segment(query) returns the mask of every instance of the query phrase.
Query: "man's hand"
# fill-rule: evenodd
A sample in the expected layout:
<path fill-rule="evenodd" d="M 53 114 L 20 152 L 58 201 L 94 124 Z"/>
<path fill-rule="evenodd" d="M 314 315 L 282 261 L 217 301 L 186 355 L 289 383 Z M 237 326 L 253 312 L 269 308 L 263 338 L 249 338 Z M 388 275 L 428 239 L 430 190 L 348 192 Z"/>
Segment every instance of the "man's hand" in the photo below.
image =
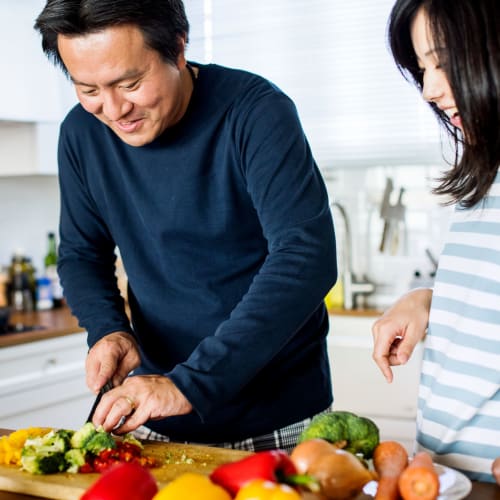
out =
<path fill-rule="evenodd" d="M 432 289 L 415 289 L 402 297 L 374 323 L 372 330 L 374 341 L 373 357 L 388 382 L 392 382 L 393 378 L 392 366 L 405 364 L 412 354 L 415 347 L 424 337 L 427 327 L 432 293 Z"/>
<path fill-rule="evenodd" d="M 192 406 L 171 380 L 165 376 L 155 375 L 139 375 L 126 378 L 122 384 L 104 394 L 94 414 L 93 422 L 96 426 L 102 425 L 107 432 L 114 429 L 115 433 L 123 434 L 134 430 L 149 420 L 155 420 L 172 416 L 186 414 L 192 412 Z M 125 421 L 116 429 L 124 417 Z"/>
<path fill-rule="evenodd" d="M 120 385 L 130 372 L 140 364 L 140 356 L 137 344 L 133 336 L 126 332 L 114 332 L 104 337 L 95 344 L 90 350 L 87 356 L 86 363 L 86 379 L 88 387 L 96 394 L 105 384 L 108 380 L 112 380 L 114 386 Z"/>

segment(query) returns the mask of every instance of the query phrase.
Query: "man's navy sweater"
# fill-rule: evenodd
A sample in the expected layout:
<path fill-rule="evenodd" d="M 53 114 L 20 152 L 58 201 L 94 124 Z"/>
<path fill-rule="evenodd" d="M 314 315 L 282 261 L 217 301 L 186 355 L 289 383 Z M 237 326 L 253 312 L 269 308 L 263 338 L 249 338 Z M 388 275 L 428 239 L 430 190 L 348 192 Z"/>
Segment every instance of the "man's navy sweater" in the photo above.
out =
<path fill-rule="evenodd" d="M 67 301 L 83 327 L 87 328 L 89 347 L 107 334 L 119 330 L 131 331 L 141 346 L 142 364 L 135 374 L 164 374 L 170 377 L 194 407 L 192 414 L 148 422 L 149 427 L 176 440 L 207 442 L 232 441 L 263 434 L 313 415 L 332 404 L 332 392 L 326 344 L 328 318 L 322 299 L 336 280 L 335 240 L 326 191 L 291 100 L 267 81 L 255 75 L 214 65 L 201 66 L 189 106 L 183 119 L 147 146 L 129 147 L 107 127 L 77 104 L 62 124 L 59 148 L 61 204 L 59 269 Z M 114 275 L 115 247 L 119 248 L 128 277 L 132 327 L 126 317 Z"/>

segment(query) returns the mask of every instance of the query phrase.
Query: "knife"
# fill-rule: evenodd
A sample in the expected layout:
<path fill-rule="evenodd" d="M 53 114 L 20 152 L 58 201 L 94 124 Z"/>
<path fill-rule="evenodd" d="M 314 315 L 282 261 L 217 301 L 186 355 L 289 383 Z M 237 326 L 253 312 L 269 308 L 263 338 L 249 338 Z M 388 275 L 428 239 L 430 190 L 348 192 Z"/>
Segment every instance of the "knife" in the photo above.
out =
<path fill-rule="evenodd" d="M 96 397 L 88 417 L 85 423 L 92 422 L 93 416 L 98 405 L 104 393 L 112 389 L 113 388 L 113 384 L 111 380 L 109 380 L 100 390 Z"/>

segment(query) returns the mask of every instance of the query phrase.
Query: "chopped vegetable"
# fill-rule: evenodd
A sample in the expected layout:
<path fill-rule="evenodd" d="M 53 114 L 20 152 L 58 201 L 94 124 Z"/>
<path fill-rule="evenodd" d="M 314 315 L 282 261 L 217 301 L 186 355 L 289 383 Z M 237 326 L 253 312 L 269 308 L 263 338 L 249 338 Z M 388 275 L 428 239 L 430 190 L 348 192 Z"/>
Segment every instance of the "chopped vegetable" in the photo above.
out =
<path fill-rule="evenodd" d="M 242 486 L 251 480 L 259 479 L 277 482 L 297 473 L 295 466 L 288 454 L 282 450 L 271 450 L 256 453 L 237 461 L 221 465 L 214 470 L 210 475 L 210 479 L 217 484 L 223 487 L 234 496 Z"/>
<path fill-rule="evenodd" d="M 300 442 L 310 439 L 319 438 L 324 439 L 354 454 L 362 454 L 364 458 L 371 458 L 373 451 L 379 442 L 379 430 L 376 424 L 371 420 L 346 411 L 335 411 L 316 415 L 311 422 L 302 433 L 299 439 Z"/>
<path fill-rule="evenodd" d="M 109 469 L 99 477 L 82 496 L 80 500 L 151 500 L 159 490 L 155 479 L 152 475 L 149 470 L 135 463 L 118 463 Z"/>
<path fill-rule="evenodd" d="M 117 462 L 133 462 L 141 466 L 154 467 L 158 465 L 153 457 L 142 456 L 143 445 L 129 434 L 122 440 L 117 440 L 101 427 L 97 428 L 91 423 L 87 423 L 80 429 L 76 431 L 61 429 L 53 431 L 40 437 L 31 438 L 26 440 L 20 452 L 20 461 L 23 469 L 34 474 L 47 474 L 65 471 L 72 473 L 83 472 L 102 472 Z"/>
<path fill-rule="evenodd" d="M 277 483 L 260 479 L 250 481 L 250 482 L 241 487 L 234 500 L 301 500 L 301 495 L 296 490 L 285 484 L 277 484 Z"/>
<path fill-rule="evenodd" d="M 438 497 L 440 488 L 439 477 L 434 467 L 431 456 L 426 452 L 420 452 L 415 455 L 406 469 L 401 474 L 399 478 L 399 491 L 403 500 L 434 500 Z"/>
<path fill-rule="evenodd" d="M 67 463 L 65 459 L 65 454 L 71 447 L 70 438 L 71 440 L 71 432 L 64 430 L 53 430 L 45 435 L 27 439 L 21 453 L 21 461 L 22 469 L 33 474 L 49 474 L 63 471 L 67 469 Z"/>
<path fill-rule="evenodd" d="M 92 422 L 88 422 L 82 427 L 73 433 L 71 441 L 71 448 L 79 448 L 84 449 L 88 441 L 96 434 L 97 430 Z"/>
<path fill-rule="evenodd" d="M 207 476 L 196 473 L 184 473 L 175 479 L 157 493 L 152 500 L 231 500 L 229 493 L 222 487 L 212 482 Z"/>
<path fill-rule="evenodd" d="M 72 473 L 77 473 L 81 467 L 85 465 L 86 461 L 85 454 L 81 449 L 73 448 L 65 452 L 65 459 L 67 463 L 67 467 L 66 471 Z"/>
<path fill-rule="evenodd" d="M 112 435 L 106 432 L 101 428 L 92 436 L 90 438 L 82 448 L 84 452 L 90 453 L 94 455 L 98 455 L 102 451 L 116 448 L 116 444 L 115 440 Z"/>
<path fill-rule="evenodd" d="M 51 430 L 50 428 L 32 427 L 20 429 L 11 433 L 8 435 L 0 437 L 0 465 L 21 465 L 21 452 L 25 442 L 28 438 L 32 438 L 46 434 Z"/>
<path fill-rule="evenodd" d="M 86 462 L 78 471 L 83 473 L 96 472 L 102 472 L 106 470 L 116 463 L 122 462 L 133 463 L 146 467 L 155 467 L 158 465 L 154 457 L 142 456 L 142 448 L 134 444 L 127 442 L 117 441 L 115 448 L 106 449 L 95 455 L 87 455 Z"/>
<path fill-rule="evenodd" d="M 401 474 L 408 464 L 408 454 L 405 448 L 399 443 L 395 441 L 382 441 L 375 449 L 373 456 L 373 465 L 379 477 L 378 480 L 377 492 L 375 498 L 377 500 L 399 500 L 399 492 L 398 481 Z"/>

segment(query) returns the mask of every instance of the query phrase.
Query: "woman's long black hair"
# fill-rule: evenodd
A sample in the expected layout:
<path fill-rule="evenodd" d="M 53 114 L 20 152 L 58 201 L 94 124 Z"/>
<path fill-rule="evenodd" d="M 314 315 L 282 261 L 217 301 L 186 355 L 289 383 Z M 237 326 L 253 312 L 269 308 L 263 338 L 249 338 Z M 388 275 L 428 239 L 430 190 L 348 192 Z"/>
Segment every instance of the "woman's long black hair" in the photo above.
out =
<path fill-rule="evenodd" d="M 426 11 L 433 40 L 439 48 L 439 61 L 447 76 L 462 121 L 463 135 L 451 125 L 446 114 L 431 103 L 431 107 L 454 140 L 456 154 L 452 168 L 439 178 L 440 183 L 434 190 L 435 194 L 451 196 L 452 201 L 459 202 L 466 207 L 473 206 L 485 196 L 494 181 L 500 162 L 500 0 L 398 0 L 391 11 L 388 29 L 388 39 L 395 62 L 406 79 L 414 82 L 419 89 L 423 91 L 423 78 L 411 40 L 410 27 L 416 13 L 422 6 Z"/>

